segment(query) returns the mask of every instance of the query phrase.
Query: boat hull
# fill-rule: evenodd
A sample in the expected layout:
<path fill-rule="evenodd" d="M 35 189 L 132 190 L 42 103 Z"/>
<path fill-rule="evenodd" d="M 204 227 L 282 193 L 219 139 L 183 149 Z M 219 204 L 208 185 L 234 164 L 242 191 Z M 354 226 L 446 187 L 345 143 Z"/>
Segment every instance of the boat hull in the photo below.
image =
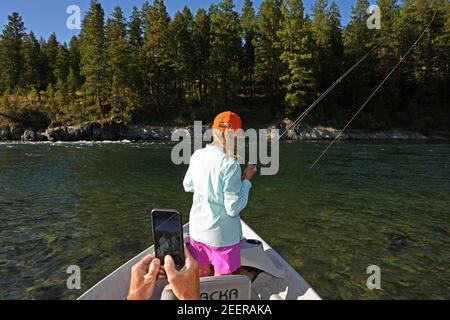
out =
<path fill-rule="evenodd" d="M 255 247 L 248 246 L 248 250 L 242 250 L 242 265 L 250 267 L 256 270 L 260 270 L 253 280 L 251 287 L 251 300 L 320 300 L 321 298 L 297 271 L 273 249 L 242 220 L 243 237 L 246 239 L 251 239 L 256 242 L 261 246 L 260 253 L 257 252 Z M 154 248 L 151 246 L 127 262 L 102 280 L 84 293 L 78 300 L 123 300 L 127 297 L 130 281 L 131 267 L 147 255 L 154 253 Z M 159 300 L 163 291 L 167 284 L 166 279 L 161 279 L 157 281 L 153 300 Z M 188 236 L 188 224 L 184 226 L 184 234 Z"/>

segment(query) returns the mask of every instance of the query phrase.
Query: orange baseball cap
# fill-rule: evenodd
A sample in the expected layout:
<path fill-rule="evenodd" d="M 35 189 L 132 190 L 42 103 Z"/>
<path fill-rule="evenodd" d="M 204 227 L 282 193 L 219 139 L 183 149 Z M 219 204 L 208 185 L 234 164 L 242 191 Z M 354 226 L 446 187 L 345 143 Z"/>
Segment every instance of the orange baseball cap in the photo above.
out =
<path fill-rule="evenodd" d="M 212 127 L 213 129 L 217 129 L 223 132 L 227 129 L 238 130 L 242 128 L 242 122 L 240 116 L 230 111 L 225 111 L 227 112 L 223 112 L 216 116 Z"/>

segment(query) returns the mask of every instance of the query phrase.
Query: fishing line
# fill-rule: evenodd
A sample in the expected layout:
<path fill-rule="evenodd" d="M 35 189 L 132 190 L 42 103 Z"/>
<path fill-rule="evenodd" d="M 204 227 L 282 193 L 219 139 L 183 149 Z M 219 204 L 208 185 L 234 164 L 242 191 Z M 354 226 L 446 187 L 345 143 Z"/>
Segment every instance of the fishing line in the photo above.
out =
<path fill-rule="evenodd" d="M 306 109 L 283 133 L 279 138 L 280 139 L 285 135 L 289 132 L 288 131 L 295 127 L 307 116 L 309 112 L 323 100 L 339 83 L 343 80 L 356 68 L 370 55 L 373 51 L 379 47 L 378 43 L 377 45 L 374 46 L 359 60 L 350 68 L 338 79 L 321 95 L 311 104 L 311 106 Z"/>
<path fill-rule="evenodd" d="M 364 103 L 345 126 L 344 128 L 340 130 L 338 134 L 332 142 L 325 148 L 321 154 L 311 166 L 310 169 L 312 169 L 322 158 L 327 152 L 341 136 L 342 134 L 353 121 L 370 101 L 384 84 L 411 52 L 416 46 L 420 41 L 433 22 L 437 13 L 435 12 L 431 20 L 419 37 L 413 44 L 406 53 L 402 56 L 398 62 L 390 72 Z"/>
<path fill-rule="evenodd" d="M 370 48 L 370 49 L 365 55 L 352 66 L 339 78 L 322 94 L 286 129 L 278 138 L 280 140 L 293 128 L 297 127 L 300 123 L 309 113 L 311 111 L 342 81 L 355 69 L 373 52 L 381 45 L 377 44 Z M 423 11 L 407 21 L 406 23 L 410 23 L 416 19 L 420 16 L 433 9 L 429 8 Z"/>

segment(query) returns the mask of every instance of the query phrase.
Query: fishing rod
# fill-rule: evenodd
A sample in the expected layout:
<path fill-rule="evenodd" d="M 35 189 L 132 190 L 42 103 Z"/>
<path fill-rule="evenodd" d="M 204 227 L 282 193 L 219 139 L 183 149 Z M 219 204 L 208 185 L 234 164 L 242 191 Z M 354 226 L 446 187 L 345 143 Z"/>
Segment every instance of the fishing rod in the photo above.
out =
<path fill-rule="evenodd" d="M 286 128 L 284 132 L 280 135 L 278 139 L 280 140 L 293 128 L 297 127 L 309 113 L 313 109 L 341 82 L 355 69 L 373 52 L 381 45 L 377 44 L 372 46 L 368 52 L 359 60 L 353 65 L 340 77 L 323 93 L 294 121 L 290 126 Z M 409 23 L 413 21 L 420 16 L 425 13 L 433 9 L 429 7 L 406 22 Z"/>
<path fill-rule="evenodd" d="M 437 12 L 435 12 L 431 20 L 423 31 L 418 38 L 408 50 L 400 59 L 394 67 L 378 86 L 363 104 L 344 127 L 344 128 L 340 130 L 338 134 L 332 142 L 325 148 L 321 154 L 311 166 L 310 169 L 312 169 L 322 158 L 327 152 L 341 136 L 342 134 L 365 107 L 371 100 L 384 84 L 401 64 L 420 41 L 433 22 L 436 16 Z"/>

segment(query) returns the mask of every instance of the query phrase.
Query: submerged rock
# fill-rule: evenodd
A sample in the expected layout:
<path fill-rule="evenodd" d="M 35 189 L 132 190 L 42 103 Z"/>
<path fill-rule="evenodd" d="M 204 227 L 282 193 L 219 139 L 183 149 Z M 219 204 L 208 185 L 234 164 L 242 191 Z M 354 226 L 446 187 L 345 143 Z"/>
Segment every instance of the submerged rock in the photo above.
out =
<path fill-rule="evenodd" d="M 396 253 L 398 253 L 407 246 L 411 240 L 411 238 L 407 235 L 403 233 L 396 231 L 394 232 L 389 232 L 385 234 L 385 237 L 388 243 L 388 248 L 391 252 Z"/>

